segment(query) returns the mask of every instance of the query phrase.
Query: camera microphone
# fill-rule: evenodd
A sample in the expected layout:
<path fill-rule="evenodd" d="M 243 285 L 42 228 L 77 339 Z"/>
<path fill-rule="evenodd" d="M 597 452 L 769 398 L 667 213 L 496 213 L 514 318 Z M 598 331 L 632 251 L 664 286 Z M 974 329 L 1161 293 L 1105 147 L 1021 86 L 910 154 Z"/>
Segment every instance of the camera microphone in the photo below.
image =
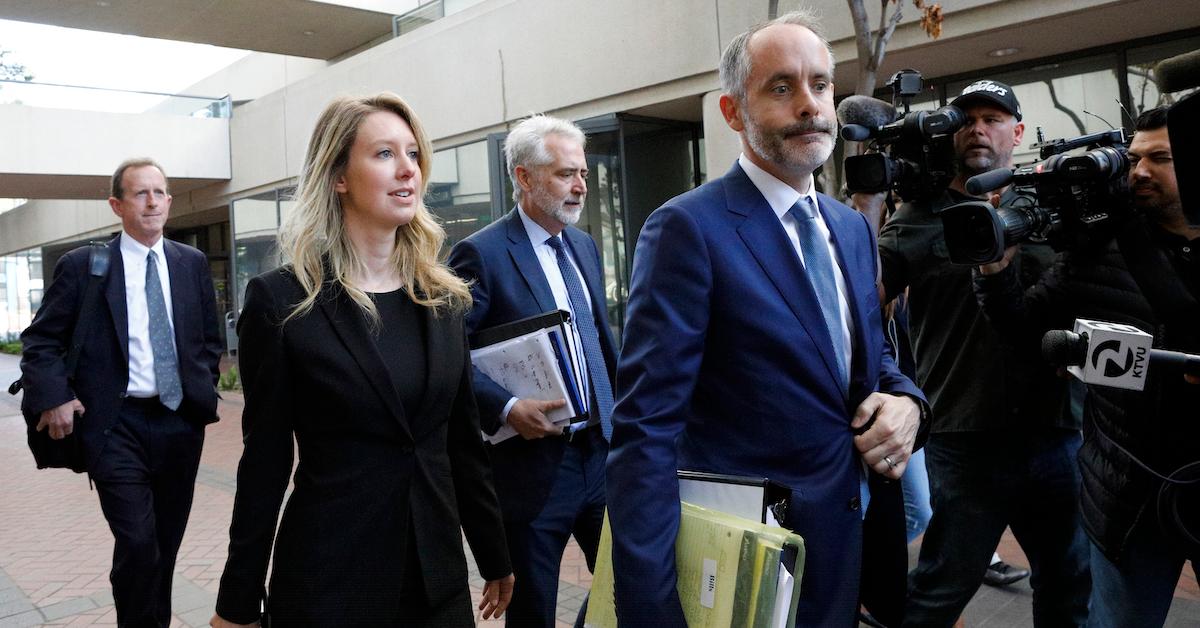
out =
<path fill-rule="evenodd" d="M 1153 69 L 1153 74 L 1160 92 L 1167 93 L 1185 90 L 1200 86 L 1200 49 L 1165 59 L 1156 64 Z"/>
<path fill-rule="evenodd" d="M 841 101 L 837 107 L 837 117 L 843 128 L 842 133 L 842 138 L 851 141 L 861 141 L 869 138 L 873 130 L 891 123 L 896 120 L 896 109 L 887 103 L 871 97 L 859 95 L 851 95 Z"/>
<path fill-rule="evenodd" d="M 840 131 L 841 138 L 847 141 L 865 141 L 871 137 L 873 129 L 859 124 L 846 124 L 841 126 Z"/>
<path fill-rule="evenodd" d="M 1013 170 L 1005 168 L 999 168 L 972 177 L 967 180 L 964 186 L 967 193 L 976 196 L 981 196 L 989 192 L 1003 187 L 1009 184 L 1013 178 Z"/>
<path fill-rule="evenodd" d="M 1075 321 L 1075 331 L 1051 330 L 1044 335 L 1042 341 L 1042 354 L 1047 361 L 1056 366 L 1067 366 L 1070 373 L 1085 383 L 1132 390 L 1143 390 L 1149 367 L 1153 365 L 1155 370 L 1200 376 L 1200 356 L 1177 352 L 1150 348 L 1152 337 L 1131 325 L 1081 319 Z"/>

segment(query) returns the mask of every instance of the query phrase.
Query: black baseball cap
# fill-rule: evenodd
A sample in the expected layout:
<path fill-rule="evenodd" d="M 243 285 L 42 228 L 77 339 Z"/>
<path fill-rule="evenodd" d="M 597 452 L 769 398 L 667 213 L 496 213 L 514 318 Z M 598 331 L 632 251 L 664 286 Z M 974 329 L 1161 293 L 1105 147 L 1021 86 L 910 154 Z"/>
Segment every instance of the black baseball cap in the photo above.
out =
<path fill-rule="evenodd" d="M 988 79 L 982 79 L 974 82 L 966 86 L 958 97 L 952 100 L 950 104 L 960 108 L 970 107 L 974 104 L 989 104 L 996 105 L 1012 114 L 1019 121 L 1023 118 L 1019 103 L 1011 87 L 1003 83 Z"/>

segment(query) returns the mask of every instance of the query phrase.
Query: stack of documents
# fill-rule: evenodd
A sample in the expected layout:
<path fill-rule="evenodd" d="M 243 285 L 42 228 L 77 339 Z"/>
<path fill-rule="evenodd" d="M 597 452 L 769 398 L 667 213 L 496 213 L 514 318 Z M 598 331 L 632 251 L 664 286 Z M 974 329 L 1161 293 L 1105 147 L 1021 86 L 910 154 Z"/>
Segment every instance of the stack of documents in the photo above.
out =
<path fill-rule="evenodd" d="M 580 375 L 572 357 L 573 334 L 569 332 L 569 315 L 565 312 L 555 311 L 479 332 L 471 338 L 471 359 L 473 365 L 516 398 L 546 401 L 564 399 L 568 402 L 565 406 L 547 413 L 547 418 L 555 424 L 565 426 L 583 413 L 579 383 Z M 515 436 L 518 432 L 504 424 L 495 434 L 482 434 L 485 440 L 494 444 Z"/>
<path fill-rule="evenodd" d="M 685 502 L 681 504 L 680 528 L 676 541 L 677 590 L 688 625 L 693 628 L 774 628 L 794 625 L 805 553 L 802 537 L 786 530 Z M 585 623 L 588 628 L 616 628 L 618 624 L 614 608 L 611 532 L 606 518 L 601 538 Z"/>

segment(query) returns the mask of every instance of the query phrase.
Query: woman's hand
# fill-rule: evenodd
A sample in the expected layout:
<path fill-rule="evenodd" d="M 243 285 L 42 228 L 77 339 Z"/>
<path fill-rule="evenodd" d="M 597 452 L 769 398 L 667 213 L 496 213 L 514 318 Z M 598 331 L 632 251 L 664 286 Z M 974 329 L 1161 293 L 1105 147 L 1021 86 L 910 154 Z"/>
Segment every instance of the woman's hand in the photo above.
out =
<path fill-rule="evenodd" d="M 487 581 L 484 587 L 481 601 L 478 608 L 482 611 L 481 618 L 485 620 L 492 618 L 500 618 L 511 601 L 515 579 L 514 575 L 510 573 L 506 577 L 496 580 Z"/>
<path fill-rule="evenodd" d="M 248 624 L 239 624 L 226 620 L 215 613 L 214 615 L 210 620 L 210 625 L 214 628 L 255 628 L 260 626 L 260 622 L 255 622 Z"/>

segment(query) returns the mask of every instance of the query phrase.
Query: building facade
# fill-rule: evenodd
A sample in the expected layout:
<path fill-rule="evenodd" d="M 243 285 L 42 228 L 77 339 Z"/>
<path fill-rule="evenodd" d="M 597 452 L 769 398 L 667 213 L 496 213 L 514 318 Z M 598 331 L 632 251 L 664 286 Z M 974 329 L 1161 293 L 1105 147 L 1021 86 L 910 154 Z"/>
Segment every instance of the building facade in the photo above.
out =
<path fill-rule="evenodd" d="M 318 114 L 333 95 L 395 91 L 411 103 L 436 142 L 427 205 L 443 222 L 452 244 L 501 216 L 512 204 L 501 147 L 507 128 L 530 113 L 543 112 L 577 121 L 588 135 L 589 192 L 581 226 L 597 240 L 602 253 L 610 318 L 618 334 L 623 322 L 628 276 L 638 233 L 648 214 L 665 200 L 727 170 L 739 153 L 737 138 L 720 117 L 717 66 L 723 45 L 750 25 L 801 4 L 790 0 L 461 0 L 457 4 L 425 3 L 394 22 L 392 31 L 331 58 L 306 59 L 266 52 L 253 54 L 186 92 L 228 94 L 228 118 L 216 118 L 218 139 L 179 143 L 202 130 L 156 131 L 129 148 L 93 148 L 93 161 L 109 169 L 132 153 L 159 157 L 177 189 L 168 233 L 209 253 L 222 307 L 232 323 L 248 278 L 279 264 L 273 240 L 289 210 L 307 139 Z M 1130 117 L 1175 95 L 1159 95 L 1149 70 L 1160 59 L 1200 48 L 1200 4 L 1156 0 L 945 0 L 943 33 L 937 41 L 926 37 L 910 4 L 891 41 L 880 80 L 902 68 L 918 68 L 927 79 L 927 89 L 913 104 L 923 110 L 946 102 L 972 79 L 987 77 L 1013 84 L 1025 110 L 1026 140 L 1017 161 L 1034 160 L 1035 126 L 1049 139 L 1131 125 Z M 120 229 L 94 182 L 86 186 L 46 163 L 37 170 L 0 159 L 0 181 L 32 200 L 0 215 L 0 270 L 24 264 L 26 279 L 7 276 L 0 286 L 0 337 L 23 329 L 57 258 L 69 248 Z M 836 55 L 838 97 L 850 94 L 858 71 L 852 21 L 844 0 L 815 0 Z M 51 130 L 55 114 L 44 114 L 50 120 L 13 148 L 33 153 Z M 27 124 L 18 105 L 0 105 L 0 128 Z M 161 125 L 162 112 L 152 111 L 119 123 Z M 82 178 L 102 175 L 100 166 L 69 164 Z M 55 189 L 89 189 L 59 199 Z M 819 182 L 830 189 L 837 177 L 831 171 Z"/>

